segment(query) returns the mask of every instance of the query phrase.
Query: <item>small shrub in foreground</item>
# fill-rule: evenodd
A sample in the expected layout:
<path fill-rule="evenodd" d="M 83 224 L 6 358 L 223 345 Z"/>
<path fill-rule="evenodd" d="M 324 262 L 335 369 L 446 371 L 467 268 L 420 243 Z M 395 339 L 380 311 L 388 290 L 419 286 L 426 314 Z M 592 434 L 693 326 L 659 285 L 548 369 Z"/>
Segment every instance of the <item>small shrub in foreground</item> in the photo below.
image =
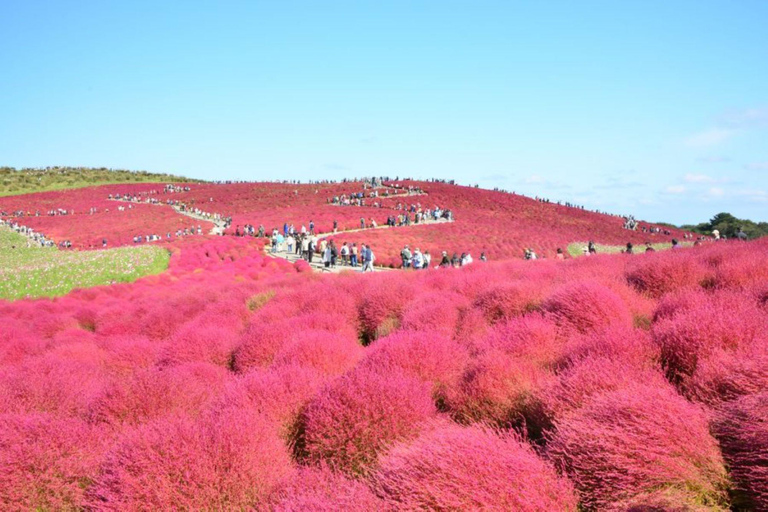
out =
<path fill-rule="evenodd" d="M 531 449 L 509 434 L 498 434 L 481 426 L 463 427 L 455 425 L 447 425 L 428 430 L 412 442 L 399 443 L 384 456 L 373 478 L 375 489 L 396 510 L 512 510 L 524 512 L 553 511 L 577 511 L 577 503 L 571 484 L 545 462 L 537 457 Z"/>
<path fill-rule="evenodd" d="M 548 446 L 548 455 L 573 481 L 579 493 L 582 506 L 587 510 L 623 510 L 639 496 L 664 490 L 679 493 L 693 503 L 714 508 L 725 506 L 727 477 L 717 443 L 709 434 L 707 418 L 703 411 L 669 389 L 637 385 L 602 394 L 593 398 L 583 407 L 556 423 L 556 430 Z"/>

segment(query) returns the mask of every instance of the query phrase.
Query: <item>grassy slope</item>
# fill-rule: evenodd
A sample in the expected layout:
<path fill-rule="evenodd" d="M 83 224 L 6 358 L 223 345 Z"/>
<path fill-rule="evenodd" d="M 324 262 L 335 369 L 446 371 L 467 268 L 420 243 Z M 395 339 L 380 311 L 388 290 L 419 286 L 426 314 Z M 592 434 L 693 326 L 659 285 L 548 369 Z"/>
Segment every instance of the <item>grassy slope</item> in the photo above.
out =
<path fill-rule="evenodd" d="M 0 227 L 0 299 L 12 300 L 28 297 L 53 297 L 63 295 L 76 288 L 82 288 L 119 282 L 131 282 L 143 276 L 160 273 L 167 268 L 170 255 L 164 248 L 146 246 L 138 247 L 127 247 L 98 251 L 77 252 L 73 251 L 59 251 L 53 248 L 28 247 L 26 238 L 4 227 Z"/>
<path fill-rule="evenodd" d="M 47 191 L 86 187 L 98 185 L 121 183 L 131 183 L 160 182 L 164 183 L 193 182 L 198 181 L 173 175 L 149 173 L 144 171 L 133 171 L 104 169 L 56 167 L 45 169 L 24 169 L 18 170 L 7 167 L 0 167 L 0 197 L 5 196 Z"/>

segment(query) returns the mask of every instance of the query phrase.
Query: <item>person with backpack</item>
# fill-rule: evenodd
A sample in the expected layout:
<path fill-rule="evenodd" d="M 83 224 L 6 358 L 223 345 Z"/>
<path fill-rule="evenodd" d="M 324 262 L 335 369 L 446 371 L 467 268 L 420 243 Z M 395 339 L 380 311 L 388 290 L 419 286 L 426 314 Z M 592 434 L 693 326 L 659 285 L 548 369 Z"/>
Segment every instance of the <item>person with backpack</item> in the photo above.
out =
<path fill-rule="evenodd" d="M 408 245 L 405 245 L 401 252 L 402 267 L 406 269 L 410 267 L 411 263 L 412 254 L 411 253 Z"/>

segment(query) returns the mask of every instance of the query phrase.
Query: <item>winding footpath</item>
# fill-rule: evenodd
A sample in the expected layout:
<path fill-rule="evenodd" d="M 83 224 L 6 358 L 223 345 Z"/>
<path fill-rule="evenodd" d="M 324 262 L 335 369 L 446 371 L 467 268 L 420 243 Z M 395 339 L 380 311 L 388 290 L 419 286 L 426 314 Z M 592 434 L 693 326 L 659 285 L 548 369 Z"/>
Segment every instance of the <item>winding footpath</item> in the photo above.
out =
<path fill-rule="evenodd" d="M 316 271 L 338 273 L 344 271 L 350 271 L 361 272 L 362 266 L 353 267 L 339 264 L 335 267 L 325 268 L 323 263 L 319 254 L 316 253 L 310 266 Z M 321 233 L 316 235 L 319 240 L 344 234 L 383 229 L 397 229 L 404 226 L 394 226 L 383 225 L 362 229 L 343 230 L 336 232 Z M 283 251 L 271 252 L 271 245 L 267 244 L 264 249 L 265 253 L 272 257 L 285 259 L 292 263 L 304 258 L 294 252 Z M 453 220 L 441 219 L 437 220 L 429 220 L 423 221 L 417 224 L 411 224 L 410 227 L 415 227 L 420 226 L 453 222 Z M 400 270 L 388 267 L 374 265 L 374 271 L 383 271 Z"/>

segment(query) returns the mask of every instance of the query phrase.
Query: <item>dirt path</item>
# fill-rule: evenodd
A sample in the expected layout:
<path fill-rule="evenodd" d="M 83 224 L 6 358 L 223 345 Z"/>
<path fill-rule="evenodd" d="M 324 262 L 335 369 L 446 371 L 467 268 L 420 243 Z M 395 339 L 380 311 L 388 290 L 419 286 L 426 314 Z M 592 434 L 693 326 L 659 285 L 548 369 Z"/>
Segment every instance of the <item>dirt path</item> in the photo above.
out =
<path fill-rule="evenodd" d="M 178 213 L 196 220 L 213 223 L 214 227 L 210 230 L 208 234 L 213 235 L 223 235 L 225 229 L 225 222 L 221 220 L 216 220 L 212 219 L 186 211 L 175 205 L 170 205 L 166 203 L 139 202 L 113 198 L 112 201 L 129 204 L 135 204 L 170 207 Z"/>
<path fill-rule="evenodd" d="M 362 268 L 362 263 L 356 267 L 346 266 L 339 264 L 335 267 L 331 268 L 325 268 L 323 263 L 319 254 L 315 254 L 310 265 L 315 271 L 338 273 L 344 271 L 352 271 L 361 272 Z M 317 234 L 317 238 L 321 240 L 325 238 L 364 231 L 384 229 L 396 229 L 403 226 L 394 226 L 382 225 L 374 228 L 356 229 L 339 231 L 335 233 L 332 232 Z M 266 254 L 273 257 L 285 259 L 292 263 L 302 259 L 300 255 L 295 254 L 295 252 L 279 251 L 275 253 L 271 253 L 271 246 L 267 245 L 264 250 Z M 436 221 L 434 220 L 423 221 L 417 224 L 411 224 L 411 226 L 419 226 L 454 222 L 446 219 L 440 219 Z M 378 266 L 374 265 L 374 271 L 385 271 L 398 270 L 387 267 Z M 339 256 L 338 260 L 340 263 L 341 259 Z"/>

